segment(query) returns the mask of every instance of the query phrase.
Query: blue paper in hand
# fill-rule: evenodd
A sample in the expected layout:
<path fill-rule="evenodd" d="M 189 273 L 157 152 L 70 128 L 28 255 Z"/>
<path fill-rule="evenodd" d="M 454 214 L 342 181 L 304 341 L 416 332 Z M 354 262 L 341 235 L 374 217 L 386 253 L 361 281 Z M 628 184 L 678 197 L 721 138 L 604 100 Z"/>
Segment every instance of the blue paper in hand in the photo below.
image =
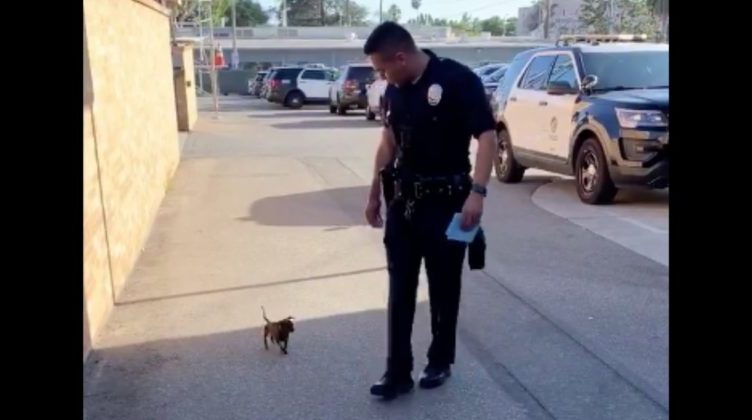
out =
<path fill-rule="evenodd" d="M 454 240 L 469 243 L 473 240 L 478 231 L 480 226 L 479 224 L 473 227 L 467 231 L 463 230 L 461 226 L 462 222 L 462 213 L 456 213 L 453 218 L 446 230 L 447 239 Z"/>

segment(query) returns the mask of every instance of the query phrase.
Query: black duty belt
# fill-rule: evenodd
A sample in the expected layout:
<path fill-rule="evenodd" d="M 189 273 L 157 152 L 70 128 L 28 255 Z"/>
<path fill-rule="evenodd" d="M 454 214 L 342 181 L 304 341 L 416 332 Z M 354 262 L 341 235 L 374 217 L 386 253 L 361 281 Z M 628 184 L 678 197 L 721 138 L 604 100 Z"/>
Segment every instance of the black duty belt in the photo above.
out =
<path fill-rule="evenodd" d="M 407 178 L 396 179 L 394 188 L 395 196 L 407 200 L 418 200 L 430 197 L 450 197 L 463 196 L 467 195 L 471 187 L 471 178 L 466 173 L 461 175 L 445 176 L 433 176 L 431 177 L 419 176 Z"/>

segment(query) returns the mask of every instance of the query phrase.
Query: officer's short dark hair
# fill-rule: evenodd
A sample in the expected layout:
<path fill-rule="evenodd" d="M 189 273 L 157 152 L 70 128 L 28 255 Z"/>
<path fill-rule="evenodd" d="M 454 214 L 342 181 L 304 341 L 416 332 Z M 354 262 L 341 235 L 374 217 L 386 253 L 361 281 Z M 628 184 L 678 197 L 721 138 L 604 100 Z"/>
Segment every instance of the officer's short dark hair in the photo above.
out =
<path fill-rule="evenodd" d="M 394 22 L 388 21 L 377 26 L 369 36 L 364 45 L 364 55 L 370 55 L 376 53 L 388 56 L 400 51 L 407 52 L 412 52 L 418 49 L 412 36 L 405 28 Z"/>

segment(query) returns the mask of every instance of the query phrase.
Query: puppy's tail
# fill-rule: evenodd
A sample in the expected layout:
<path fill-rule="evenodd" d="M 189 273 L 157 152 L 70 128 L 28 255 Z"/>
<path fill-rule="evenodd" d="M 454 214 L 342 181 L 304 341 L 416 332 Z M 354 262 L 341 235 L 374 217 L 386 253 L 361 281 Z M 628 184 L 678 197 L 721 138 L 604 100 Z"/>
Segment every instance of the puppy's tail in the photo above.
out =
<path fill-rule="evenodd" d="M 263 305 L 261 306 L 263 319 L 268 323 L 271 322 L 267 317 L 266 312 L 265 314 L 265 310 L 263 306 Z"/>

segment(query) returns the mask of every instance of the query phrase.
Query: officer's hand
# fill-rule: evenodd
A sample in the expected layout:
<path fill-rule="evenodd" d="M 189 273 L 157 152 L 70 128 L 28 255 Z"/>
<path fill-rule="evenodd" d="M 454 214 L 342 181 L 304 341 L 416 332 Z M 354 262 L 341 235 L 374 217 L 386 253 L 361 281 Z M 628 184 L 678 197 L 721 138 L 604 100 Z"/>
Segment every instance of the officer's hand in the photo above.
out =
<path fill-rule="evenodd" d="M 369 198 L 366 208 L 365 212 L 365 216 L 368 223 L 371 227 L 377 228 L 381 228 L 383 225 L 383 221 L 380 210 L 381 204 L 381 200 L 378 198 Z"/>
<path fill-rule="evenodd" d="M 483 198 L 480 194 L 472 193 L 467 198 L 462 209 L 462 221 L 461 228 L 466 231 L 471 229 L 475 226 L 480 223 L 483 210 Z"/>

